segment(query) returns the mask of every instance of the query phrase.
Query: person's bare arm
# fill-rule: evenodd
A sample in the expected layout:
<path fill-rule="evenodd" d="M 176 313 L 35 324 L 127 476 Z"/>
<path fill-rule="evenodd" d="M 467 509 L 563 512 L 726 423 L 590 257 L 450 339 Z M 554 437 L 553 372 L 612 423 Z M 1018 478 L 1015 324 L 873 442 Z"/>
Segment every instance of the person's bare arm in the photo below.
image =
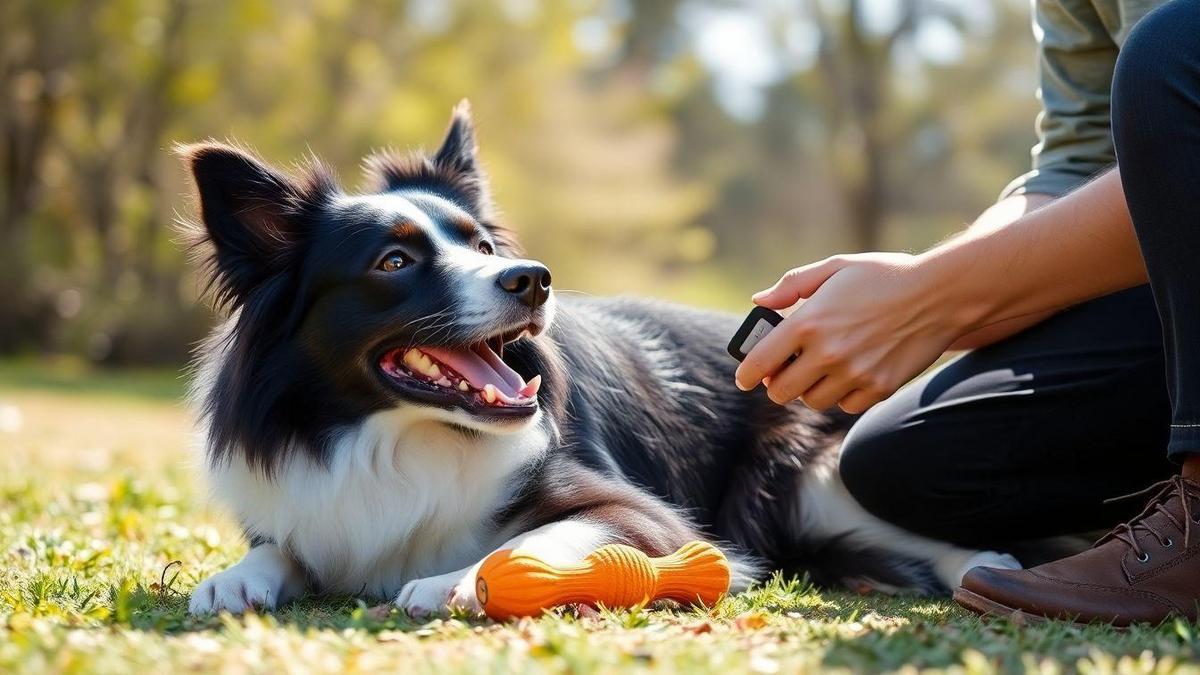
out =
<path fill-rule="evenodd" d="M 1006 197 L 987 209 L 972 223 L 971 228 L 977 231 L 1004 227 L 1051 201 L 1054 197 L 1044 194 L 1029 193 Z M 1056 314 L 1056 309 L 1001 321 L 975 330 L 959 338 L 948 348 L 952 351 L 975 349 L 991 344 L 1020 332 Z"/>
<path fill-rule="evenodd" d="M 1146 281 L 1146 274 L 1116 169 L 1080 189 L 1031 212 L 1004 227 L 971 229 L 919 256 L 880 252 L 836 257 L 789 271 L 774 287 L 753 296 L 756 303 L 776 309 L 787 308 L 803 298 L 809 298 L 752 350 L 736 371 L 737 386 L 749 390 L 765 379 L 771 399 L 781 403 L 801 397 L 812 408 L 823 409 L 839 404 L 849 412 L 859 412 L 884 399 L 931 364 L 955 341 L 973 331 L 1002 321 L 1051 311 Z M 785 363 L 794 353 L 800 355 L 789 366 Z"/>
<path fill-rule="evenodd" d="M 1033 212 L 1006 227 L 994 231 L 969 232 L 918 257 L 921 265 L 936 277 L 970 269 L 977 273 L 946 289 L 947 302 L 963 308 L 972 326 L 986 325 L 998 321 L 1060 308 L 1147 282 L 1147 274 L 1130 217 L 1118 171 L 1113 169 L 1076 191 Z"/>

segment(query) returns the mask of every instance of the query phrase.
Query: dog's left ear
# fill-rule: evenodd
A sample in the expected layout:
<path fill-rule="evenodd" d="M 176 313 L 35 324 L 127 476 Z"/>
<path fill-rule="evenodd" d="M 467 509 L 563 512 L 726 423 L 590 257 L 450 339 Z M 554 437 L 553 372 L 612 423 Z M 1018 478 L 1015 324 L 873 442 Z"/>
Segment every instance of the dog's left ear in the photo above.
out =
<path fill-rule="evenodd" d="M 211 256 L 207 263 L 211 275 L 210 284 L 215 288 L 218 305 L 239 306 L 251 295 L 287 273 L 309 234 L 308 215 L 338 191 L 330 172 L 314 161 L 302 179 L 297 179 L 269 165 L 242 148 L 210 141 L 176 147 L 192 174 L 196 185 L 202 226 L 192 232 L 196 244 L 211 244 Z"/>

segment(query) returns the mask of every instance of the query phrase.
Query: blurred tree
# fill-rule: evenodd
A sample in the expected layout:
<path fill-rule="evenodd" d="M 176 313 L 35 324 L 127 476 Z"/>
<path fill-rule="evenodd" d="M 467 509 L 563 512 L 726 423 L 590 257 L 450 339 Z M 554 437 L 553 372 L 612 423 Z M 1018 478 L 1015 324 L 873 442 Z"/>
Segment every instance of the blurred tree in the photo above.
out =
<path fill-rule="evenodd" d="M 66 69 L 75 57 L 73 41 L 59 39 L 59 31 L 82 32 L 87 25 L 89 6 L 74 12 L 57 3 L 19 3 L 0 5 L 0 78 L 5 94 L 5 103 L 0 111 L 0 154 L 3 158 L 0 180 L 0 283 L 5 291 L 0 297 L 0 349 L 10 350 L 16 347 L 23 332 L 41 333 L 48 318 L 45 303 L 29 288 L 28 279 L 32 266 L 26 256 L 32 215 L 42 189 L 41 173 L 53 133 L 56 114 L 70 85 L 70 76 Z"/>
<path fill-rule="evenodd" d="M 0 4 L 0 77 L 6 94 L 0 109 L 0 352 L 76 353 L 104 363 L 179 362 L 211 321 L 170 227 L 176 217 L 191 217 L 188 179 L 170 153 L 171 143 L 207 137 L 236 139 L 285 164 L 312 152 L 338 167 L 352 190 L 361 157 L 377 148 L 428 145 L 439 139 L 452 103 L 467 95 L 474 104 L 486 160 L 499 200 L 532 255 L 550 263 L 561 286 L 595 292 L 644 292 L 713 305 L 740 306 L 747 291 L 790 266 L 836 249 L 924 245 L 971 216 L 1026 162 L 1034 83 L 1026 11 L 1018 0 L 804 0 L 575 0 L 541 3 L 530 0 L 240 0 L 14 0 Z"/>
<path fill-rule="evenodd" d="M 817 0 L 807 0 L 809 13 L 819 32 L 818 56 L 820 92 L 824 93 L 823 124 L 828 140 L 828 154 L 841 187 L 854 247 L 859 250 L 879 249 L 886 202 L 885 156 L 899 139 L 888 137 L 884 119 L 889 91 L 889 69 L 892 52 L 899 41 L 913 32 L 923 13 L 939 11 L 926 3 L 904 0 L 895 26 L 872 36 L 864 26 L 862 0 L 851 0 L 840 17 L 830 17 Z M 853 153 L 838 152 L 838 142 L 848 142 L 857 146 Z"/>
<path fill-rule="evenodd" d="M 766 281 L 786 267 L 837 250 L 924 246 L 974 216 L 1012 176 L 1025 169 L 1034 111 L 1033 49 L 1025 3 L 1017 1 L 866 0 L 734 3 L 687 0 L 673 3 L 632 2 L 633 23 L 660 24 L 666 3 L 668 15 L 707 14 L 707 20 L 666 25 L 675 38 L 660 38 L 657 44 L 692 43 L 694 49 L 659 49 L 646 81 L 669 79 L 676 83 L 669 99 L 682 136 L 676 162 L 681 174 L 705 176 L 719 193 L 700 221 L 717 234 L 722 265 Z M 722 73 L 699 66 L 711 44 L 735 36 L 740 23 L 767 56 L 735 51 L 724 59 L 754 63 L 766 58 L 770 67 L 756 85 L 765 101 L 749 121 L 724 101 Z M 646 40 L 637 31 L 626 36 L 629 43 Z M 631 46 L 622 53 L 645 54 L 647 49 Z"/>

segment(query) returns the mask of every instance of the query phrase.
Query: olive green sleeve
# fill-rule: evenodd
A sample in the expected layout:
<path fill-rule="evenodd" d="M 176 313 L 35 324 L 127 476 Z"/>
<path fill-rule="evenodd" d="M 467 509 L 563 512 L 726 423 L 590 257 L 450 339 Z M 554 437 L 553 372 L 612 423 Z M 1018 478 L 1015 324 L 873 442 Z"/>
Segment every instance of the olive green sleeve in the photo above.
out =
<path fill-rule="evenodd" d="M 1111 85 L 1118 48 L 1088 0 L 1034 0 L 1034 30 L 1039 52 L 1039 96 L 1042 106 L 1036 125 L 1038 140 L 1032 151 L 1032 170 L 1015 180 L 1003 191 L 1001 198 L 1018 194 L 1039 193 L 1057 196 L 1068 192 L 1115 163 L 1115 151 L 1112 143 L 1109 106 Z"/>

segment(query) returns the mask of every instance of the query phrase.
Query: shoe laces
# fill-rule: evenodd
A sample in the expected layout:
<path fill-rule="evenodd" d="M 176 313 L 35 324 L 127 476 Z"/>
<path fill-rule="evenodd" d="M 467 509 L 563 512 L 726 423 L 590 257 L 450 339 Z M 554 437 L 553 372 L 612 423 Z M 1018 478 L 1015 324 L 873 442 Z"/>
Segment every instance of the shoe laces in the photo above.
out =
<path fill-rule="evenodd" d="M 1157 513 L 1161 513 L 1178 529 L 1184 532 L 1184 548 L 1189 547 L 1192 525 L 1200 523 L 1193 516 L 1193 500 L 1200 502 L 1200 487 L 1181 476 L 1175 476 L 1134 493 L 1106 500 L 1106 503 L 1141 497 L 1154 493 L 1144 510 L 1128 522 L 1120 524 L 1098 541 L 1096 546 L 1114 539 L 1124 542 L 1130 546 L 1140 562 L 1148 562 L 1149 554 L 1143 549 L 1136 536 L 1139 531 L 1149 533 L 1165 548 L 1173 544 L 1171 538 L 1147 522 L 1148 518 Z M 1183 518 L 1182 522 L 1166 507 L 1176 495 L 1181 501 Z"/>

